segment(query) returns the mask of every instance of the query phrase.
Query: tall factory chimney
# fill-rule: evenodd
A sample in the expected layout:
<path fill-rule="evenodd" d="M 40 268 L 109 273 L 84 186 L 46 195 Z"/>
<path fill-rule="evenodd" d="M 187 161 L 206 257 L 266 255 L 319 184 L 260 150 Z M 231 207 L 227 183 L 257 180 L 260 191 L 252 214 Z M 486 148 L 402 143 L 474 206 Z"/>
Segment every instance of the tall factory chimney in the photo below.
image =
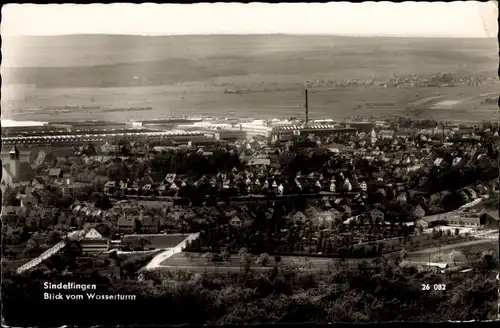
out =
<path fill-rule="evenodd" d="M 443 121 L 442 126 L 442 143 L 444 143 L 445 137 L 445 124 Z"/>
<path fill-rule="evenodd" d="M 308 91 L 309 90 L 305 89 L 305 123 L 307 124 L 309 120 L 309 116 L 308 99 Z"/>

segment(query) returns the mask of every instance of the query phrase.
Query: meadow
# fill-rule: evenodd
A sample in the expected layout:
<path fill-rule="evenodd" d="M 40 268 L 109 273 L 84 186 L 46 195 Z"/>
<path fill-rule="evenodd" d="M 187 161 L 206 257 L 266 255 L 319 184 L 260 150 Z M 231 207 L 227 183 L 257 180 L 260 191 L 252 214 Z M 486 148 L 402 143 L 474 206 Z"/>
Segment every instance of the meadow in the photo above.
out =
<path fill-rule="evenodd" d="M 146 240 L 145 248 L 152 247 L 157 249 L 161 249 L 172 248 L 176 246 L 188 236 L 184 235 L 125 235 L 123 241 L 125 243 L 129 243 L 133 244 L 138 242 L 142 239 Z"/>
<path fill-rule="evenodd" d="M 436 247 L 428 252 L 416 252 L 408 255 L 408 259 L 412 261 L 419 262 L 426 262 L 430 259 L 435 262 L 442 261 L 446 262 L 453 263 L 453 260 L 449 256 L 454 252 L 459 252 L 463 254 L 471 254 L 471 258 L 478 259 L 477 253 L 481 254 L 482 252 L 487 251 L 493 251 L 498 257 L 498 242 L 495 240 L 486 240 L 483 242 L 473 243 L 466 245 L 460 245 L 453 247 L 448 247 L 444 246 L 440 249 Z M 461 262 L 466 263 L 465 256 Z"/>
<path fill-rule="evenodd" d="M 496 39 L 370 38 L 324 36 L 262 35 L 234 36 L 186 36 L 156 37 L 79 35 L 81 36 L 31 37 L 4 40 L 2 71 L 3 114 L 8 116 L 47 120 L 90 119 L 135 119 L 181 115 L 228 115 L 270 118 L 302 115 L 304 83 L 309 80 L 386 79 L 393 75 L 447 73 L 469 76 L 497 76 L 498 47 Z M 310 95 L 310 110 L 312 118 L 330 117 L 336 119 L 352 116 L 370 116 L 381 118 L 397 113 L 426 118 L 468 120 L 490 120 L 497 104 L 482 104 L 480 95 L 498 91 L 498 84 L 474 86 L 461 86 L 450 88 L 409 88 L 351 87 L 344 89 L 313 89 Z M 106 112 L 80 109 L 58 114 L 51 112 L 51 106 L 100 106 L 104 108 L 129 107 L 153 107 L 151 111 Z M 414 104 L 420 99 L 438 96 L 443 96 L 439 101 L 457 102 L 452 106 L 445 106 L 436 110 L 433 103 Z M 242 94 L 228 93 L 225 90 L 250 90 Z M 24 112 L 27 108 L 38 111 Z"/>
<path fill-rule="evenodd" d="M 239 272 L 244 270 L 245 264 L 241 260 L 239 255 L 232 254 L 229 261 L 219 262 L 210 261 L 204 257 L 204 254 L 198 253 L 189 253 L 183 252 L 175 254 L 163 262 L 158 269 L 179 270 L 184 270 L 192 272 Z M 310 271 L 316 272 L 320 271 L 324 272 L 335 267 L 339 261 L 331 258 L 296 256 L 281 256 L 279 265 L 307 268 Z M 258 256 L 252 255 L 248 255 L 253 270 L 268 270 L 274 268 L 277 264 L 273 255 L 269 256 L 268 261 L 263 265 L 257 262 Z M 358 259 L 350 259 L 344 263 L 350 267 L 354 267 L 363 261 Z"/>

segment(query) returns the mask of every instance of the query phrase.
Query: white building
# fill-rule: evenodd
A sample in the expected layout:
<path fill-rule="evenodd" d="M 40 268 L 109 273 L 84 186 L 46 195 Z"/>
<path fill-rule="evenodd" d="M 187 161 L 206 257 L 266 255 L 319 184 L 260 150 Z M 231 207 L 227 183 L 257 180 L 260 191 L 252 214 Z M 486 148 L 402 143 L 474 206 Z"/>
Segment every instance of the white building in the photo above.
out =
<path fill-rule="evenodd" d="M 248 137 L 260 136 L 269 137 L 270 137 L 272 129 L 270 126 L 268 126 L 267 122 L 263 120 L 255 120 L 251 122 L 240 123 L 238 128 L 242 131 L 246 132 Z"/>
<path fill-rule="evenodd" d="M 143 126 L 143 123 L 141 122 L 140 122 L 133 121 L 129 122 L 129 125 L 135 128 L 139 128 Z"/>

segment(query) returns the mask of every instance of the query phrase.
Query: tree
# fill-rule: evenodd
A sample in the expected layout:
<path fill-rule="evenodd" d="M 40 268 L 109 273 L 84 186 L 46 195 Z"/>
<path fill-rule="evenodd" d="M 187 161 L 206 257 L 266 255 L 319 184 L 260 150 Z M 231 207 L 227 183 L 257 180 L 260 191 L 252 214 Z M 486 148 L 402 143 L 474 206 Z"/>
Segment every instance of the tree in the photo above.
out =
<path fill-rule="evenodd" d="M 449 254 L 450 261 L 451 259 L 456 267 L 458 261 L 465 259 L 465 258 L 464 254 L 458 251 L 454 250 Z"/>
<path fill-rule="evenodd" d="M 226 247 L 225 249 L 222 250 L 221 255 L 220 253 L 222 260 L 223 258 L 223 261 L 229 262 L 231 259 L 231 255 L 229 251 L 228 251 Z"/>
<path fill-rule="evenodd" d="M 96 155 L 96 151 L 94 145 L 91 143 L 89 143 L 84 151 L 84 153 L 88 155 L 88 156 L 92 156 Z"/>
<path fill-rule="evenodd" d="M 483 251 L 481 254 L 480 263 L 481 267 L 486 270 L 491 270 L 497 268 L 497 265 L 498 261 L 495 257 L 494 252 L 490 250 L 486 250 L 488 251 Z"/>
<path fill-rule="evenodd" d="M 434 258 L 435 261 L 439 262 L 443 262 L 443 254 L 439 253 L 440 254 L 435 254 L 433 258 Z"/>
<path fill-rule="evenodd" d="M 90 199 L 91 201 L 96 203 L 97 202 L 101 199 L 101 194 L 98 192 L 92 192 Z"/>
<path fill-rule="evenodd" d="M 82 255 L 82 248 L 79 242 L 77 241 L 70 241 L 64 249 L 61 255 L 65 262 L 69 263 L 73 263 L 78 257 Z"/>
<path fill-rule="evenodd" d="M 312 263 L 308 257 L 304 257 L 306 258 L 303 258 L 302 265 L 303 268 L 308 270 L 312 268 Z"/>
<path fill-rule="evenodd" d="M 15 190 L 9 187 L 5 191 L 3 199 L 3 204 L 7 206 L 19 206 L 20 201 L 17 199 Z"/>
<path fill-rule="evenodd" d="M 266 253 L 265 253 L 260 254 L 260 255 L 256 261 L 256 263 L 262 265 L 262 266 L 266 266 L 266 265 L 269 261 L 269 255 Z"/>
<path fill-rule="evenodd" d="M 152 244 L 150 240 L 145 238 L 142 238 L 142 237 L 138 239 L 137 243 L 142 250 L 146 249 L 145 248 L 145 246 L 150 246 Z"/>
<path fill-rule="evenodd" d="M 40 246 L 36 240 L 32 239 L 30 239 L 27 243 L 23 252 L 24 256 L 33 257 L 31 256 L 37 255 L 40 251 Z"/>
<path fill-rule="evenodd" d="M 50 235 L 49 243 L 52 245 L 54 245 L 60 241 L 61 241 L 61 237 L 59 232 L 57 231 L 52 231 Z"/>
<path fill-rule="evenodd" d="M 406 260 L 408 255 L 406 250 L 403 248 L 400 252 L 400 257 L 402 260 Z"/>
<path fill-rule="evenodd" d="M 246 247 L 239 249 L 238 255 L 240 258 L 242 263 L 244 263 L 248 260 L 249 256 L 249 253 L 247 248 Z"/>
<path fill-rule="evenodd" d="M 274 259 L 277 266 L 279 263 L 281 263 L 282 259 L 280 255 L 275 255 Z"/>
<path fill-rule="evenodd" d="M 207 262 L 212 262 L 214 258 L 214 254 L 210 252 L 208 252 L 203 255 L 203 259 Z"/>
<path fill-rule="evenodd" d="M 107 210 L 111 208 L 112 208 L 112 204 L 108 196 L 106 195 L 101 195 L 95 202 L 96 209 L 97 208 L 104 210 Z"/>

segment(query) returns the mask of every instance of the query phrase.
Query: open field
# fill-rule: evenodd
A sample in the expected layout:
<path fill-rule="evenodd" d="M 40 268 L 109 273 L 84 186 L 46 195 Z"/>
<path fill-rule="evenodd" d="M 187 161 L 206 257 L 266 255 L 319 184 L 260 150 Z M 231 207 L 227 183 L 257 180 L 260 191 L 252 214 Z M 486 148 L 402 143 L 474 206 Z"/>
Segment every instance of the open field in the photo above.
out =
<path fill-rule="evenodd" d="M 441 247 L 437 247 L 431 248 L 408 254 L 408 260 L 418 262 L 422 261 L 423 262 L 429 261 L 429 256 L 431 259 L 431 261 L 436 261 L 436 258 L 440 256 L 443 262 L 447 262 L 451 263 L 453 262 L 448 255 L 454 251 L 464 252 L 474 254 L 478 252 L 480 253 L 484 251 L 493 250 L 498 255 L 498 244 L 497 240 L 479 240 L 466 243 L 459 245 L 445 245 Z"/>
<path fill-rule="evenodd" d="M 4 41 L 2 71 L 2 100 L 3 114 L 12 118 L 47 120 L 100 119 L 132 119 L 168 117 L 172 115 L 242 115 L 267 118 L 296 116 L 303 111 L 303 82 L 312 80 L 387 79 L 393 75 L 447 73 L 469 76 L 496 76 L 498 47 L 496 39 L 362 38 L 327 36 L 257 35 L 239 36 L 190 36 L 158 37 L 81 35 L 83 36 L 31 37 Z M 499 89 L 494 85 L 419 88 L 350 87 L 345 89 L 313 89 L 310 93 L 310 118 L 330 117 L 336 119 L 355 116 L 370 116 L 382 118 L 396 114 L 408 114 L 415 117 L 454 120 L 489 120 L 495 114 L 496 104 L 480 104 L 483 98 Z M 49 113 L 51 107 L 59 106 L 102 107 L 93 109 L 73 109 L 57 114 Z M 102 108 L 116 108 L 152 107 L 152 110 L 107 112 Z M 225 90 L 249 90 L 242 93 L 224 93 Z M 433 107 L 440 102 L 447 104 L 437 110 Z M 23 115 L 23 109 L 36 109 Z"/>
<path fill-rule="evenodd" d="M 157 249 L 173 248 L 186 238 L 188 235 L 175 234 L 167 235 L 161 235 L 128 235 L 124 236 L 123 241 L 125 243 L 133 240 L 137 240 L 141 238 L 149 241 L 151 244 L 144 245 L 147 247 L 153 247 Z"/>
<path fill-rule="evenodd" d="M 231 255 L 230 261 L 224 262 L 209 262 L 203 258 L 203 254 L 195 253 L 186 253 L 185 252 L 175 254 L 160 264 L 159 268 L 176 270 L 201 271 L 216 271 L 227 272 L 243 270 L 244 266 L 241 261 L 241 258 L 237 255 Z M 309 270 L 327 270 L 330 265 L 334 264 L 334 259 L 329 258 L 307 257 L 307 261 L 309 264 Z M 256 263 L 258 256 L 250 256 L 252 263 L 252 269 L 261 270 L 267 270 L 273 268 L 276 264 L 274 256 L 270 256 L 268 262 L 264 266 L 260 264 Z M 292 265 L 305 266 L 305 261 L 306 257 L 281 256 L 281 265 Z M 363 260 L 349 260 L 351 266 L 362 261 Z"/>
<path fill-rule="evenodd" d="M 160 264 L 156 269 L 174 270 L 182 270 L 200 272 L 238 272 L 244 269 L 240 256 L 232 254 L 229 261 L 223 262 L 210 262 L 200 253 L 189 253 L 183 252 L 174 254 Z M 498 245 L 496 240 L 475 240 L 473 241 L 467 241 L 457 244 L 444 245 L 440 247 L 432 247 L 414 252 L 407 253 L 407 261 L 414 263 L 425 263 L 429 261 L 429 256 L 435 263 L 440 256 L 440 262 L 445 262 L 454 263 L 449 254 L 454 250 L 462 252 L 467 251 L 472 254 L 489 250 L 498 253 Z M 291 265 L 306 268 L 310 271 L 324 271 L 341 264 L 353 267 L 364 261 L 370 261 L 370 259 L 349 259 L 343 262 L 339 259 L 322 257 L 292 256 L 281 256 L 281 265 Z M 276 264 L 274 256 L 270 255 L 268 263 L 264 266 L 255 262 L 259 256 L 251 256 L 252 269 L 259 270 L 267 270 L 273 268 Z M 399 252 L 388 254 L 391 259 L 399 256 Z"/>
<path fill-rule="evenodd" d="M 221 87 L 182 88 L 183 92 L 178 92 L 179 86 L 146 86 L 140 87 L 105 88 L 72 88 L 34 89 L 29 100 L 21 100 L 19 108 L 29 108 L 40 107 L 38 111 L 30 111 L 23 115 L 23 111 L 5 108 L 4 113 L 25 119 L 49 120 L 54 121 L 61 120 L 84 119 L 117 120 L 117 113 L 103 111 L 108 107 L 130 107 L 149 106 L 151 110 L 124 111 L 119 113 L 119 120 L 153 118 L 164 118 L 173 115 L 228 115 L 270 118 L 302 115 L 303 107 L 303 92 L 301 86 L 291 90 L 260 92 L 241 94 L 225 94 Z M 362 116 L 380 118 L 386 118 L 393 115 L 404 114 L 420 118 L 431 118 L 439 120 L 490 120 L 497 112 L 496 104 L 480 104 L 486 96 L 480 97 L 480 93 L 494 92 L 499 89 L 498 83 L 476 87 L 462 86 L 446 88 L 397 88 L 359 87 L 347 89 L 314 89 L 310 91 L 310 118 L 325 118 L 342 119 L 346 117 Z M 46 109 L 57 106 L 93 106 L 102 106 L 97 109 L 84 109 L 74 110 L 54 116 Z M 446 104 L 437 110 L 435 106 L 439 103 Z M 424 100 L 423 104 L 417 101 Z"/>

